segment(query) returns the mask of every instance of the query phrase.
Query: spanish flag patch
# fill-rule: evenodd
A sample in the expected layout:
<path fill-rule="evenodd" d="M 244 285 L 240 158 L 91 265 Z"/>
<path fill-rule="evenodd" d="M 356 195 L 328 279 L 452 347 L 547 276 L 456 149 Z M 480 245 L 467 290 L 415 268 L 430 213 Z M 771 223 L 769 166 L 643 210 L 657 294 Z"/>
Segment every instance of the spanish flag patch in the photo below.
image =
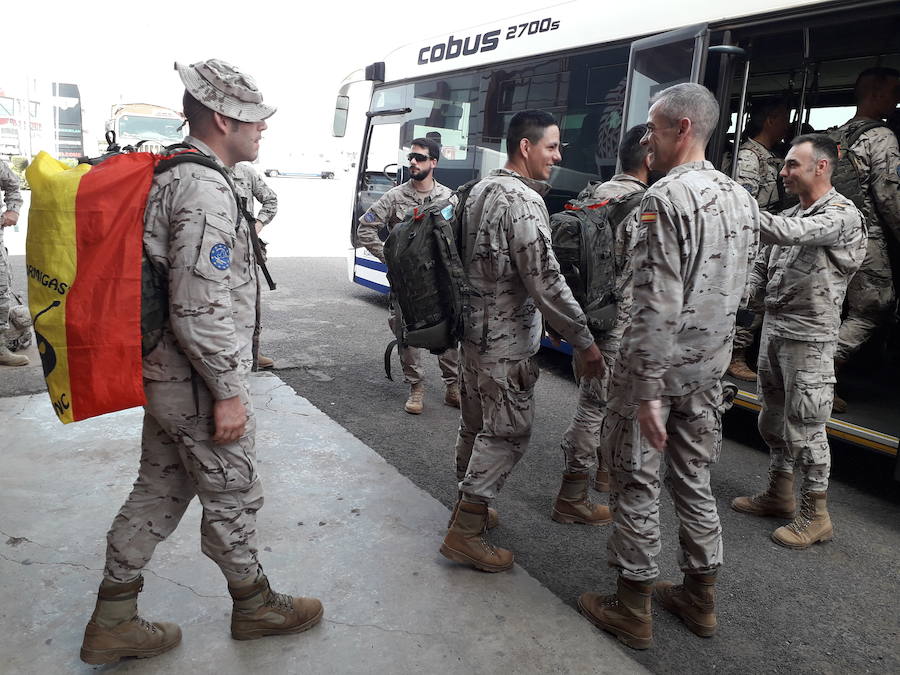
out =
<path fill-rule="evenodd" d="M 642 224 L 648 224 L 655 223 L 657 219 L 657 212 L 642 212 L 640 218 Z"/>

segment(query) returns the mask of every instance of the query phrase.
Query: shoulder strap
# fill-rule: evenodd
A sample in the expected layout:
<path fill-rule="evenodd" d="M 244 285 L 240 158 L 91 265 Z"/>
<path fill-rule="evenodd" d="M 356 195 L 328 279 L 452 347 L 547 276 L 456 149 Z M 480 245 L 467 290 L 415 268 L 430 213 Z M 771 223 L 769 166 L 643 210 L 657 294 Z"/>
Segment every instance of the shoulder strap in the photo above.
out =
<path fill-rule="evenodd" d="M 469 181 L 458 187 L 454 194 L 457 195 L 456 213 L 458 214 L 455 220 L 459 224 L 458 231 L 453 234 L 458 235 L 456 245 L 458 253 L 463 265 L 463 269 L 467 270 L 471 261 L 466 252 L 466 248 L 468 244 L 468 227 L 467 220 L 465 216 L 465 207 L 470 193 L 472 189 L 480 180 L 480 178 Z"/>
<path fill-rule="evenodd" d="M 847 130 L 849 132 L 846 136 L 846 149 L 850 149 L 859 139 L 862 135 L 875 128 L 888 126 L 886 124 L 880 121 L 872 120 L 861 122 L 858 125 Z"/>
<path fill-rule="evenodd" d="M 618 197 L 611 205 L 610 221 L 615 227 L 619 224 L 623 218 L 629 214 L 641 201 L 647 189 L 645 188 Z"/>
<path fill-rule="evenodd" d="M 183 147 L 188 150 L 160 160 L 154 169 L 154 174 L 159 174 L 185 163 L 196 163 L 216 171 L 224 178 L 232 192 L 239 215 L 245 219 L 257 262 L 263 272 L 265 279 L 270 290 L 275 290 L 276 286 L 265 264 L 265 256 L 255 227 L 254 218 L 247 208 L 245 200 L 240 197 L 231 178 L 217 162 L 192 146 L 183 143 L 170 146 L 166 150 L 170 150 Z"/>

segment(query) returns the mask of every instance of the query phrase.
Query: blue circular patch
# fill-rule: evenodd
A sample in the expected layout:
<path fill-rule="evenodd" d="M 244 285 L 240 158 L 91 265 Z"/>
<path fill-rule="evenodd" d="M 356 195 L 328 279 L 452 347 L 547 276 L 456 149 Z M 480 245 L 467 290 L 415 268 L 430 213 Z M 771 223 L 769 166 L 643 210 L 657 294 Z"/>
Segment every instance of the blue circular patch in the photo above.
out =
<path fill-rule="evenodd" d="M 213 246 L 210 251 L 209 258 L 212 265 L 219 270 L 227 270 L 230 266 L 230 249 L 225 244 L 220 243 Z"/>

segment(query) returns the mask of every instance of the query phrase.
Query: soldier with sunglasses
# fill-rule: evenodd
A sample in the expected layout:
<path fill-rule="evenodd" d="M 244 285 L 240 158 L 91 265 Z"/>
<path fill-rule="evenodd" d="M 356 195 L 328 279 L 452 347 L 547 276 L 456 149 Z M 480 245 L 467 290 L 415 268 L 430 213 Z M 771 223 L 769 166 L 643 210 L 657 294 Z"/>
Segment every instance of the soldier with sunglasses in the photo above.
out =
<path fill-rule="evenodd" d="M 389 231 L 396 225 L 404 220 L 411 209 L 437 200 L 448 199 L 451 195 L 451 190 L 435 180 L 432 174 L 440 155 L 440 145 L 430 138 L 417 138 L 411 142 L 411 151 L 408 155 L 410 180 L 389 190 L 360 217 L 357 232 L 359 242 L 374 256 L 384 263 L 383 242 L 378 233 L 384 227 Z M 400 356 L 405 380 L 410 386 L 410 395 L 403 408 L 410 414 L 421 414 L 424 406 L 424 374 L 422 350 L 410 347 L 400 347 Z M 458 367 L 457 349 L 450 349 L 437 357 L 445 387 L 444 404 L 459 408 Z M 389 324 L 393 332 L 398 317 L 393 302 L 390 307 Z"/>

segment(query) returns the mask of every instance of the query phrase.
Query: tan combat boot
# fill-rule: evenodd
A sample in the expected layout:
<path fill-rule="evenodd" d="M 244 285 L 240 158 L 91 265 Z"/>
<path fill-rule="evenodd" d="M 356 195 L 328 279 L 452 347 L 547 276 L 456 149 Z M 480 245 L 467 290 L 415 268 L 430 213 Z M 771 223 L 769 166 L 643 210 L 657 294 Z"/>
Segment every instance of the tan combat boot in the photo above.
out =
<path fill-rule="evenodd" d="M 405 404 L 404 408 L 407 413 L 414 414 L 422 414 L 424 407 L 424 386 L 421 382 L 410 385 L 410 393 L 408 399 Z"/>
<path fill-rule="evenodd" d="M 484 538 L 487 522 L 488 510 L 485 504 L 461 501 L 457 509 L 451 526 L 440 547 L 440 553 L 450 560 L 464 564 L 486 572 L 500 572 L 512 568 L 515 559 L 511 551 L 493 546 Z"/>
<path fill-rule="evenodd" d="M 124 657 L 146 658 L 159 655 L 177 646 L 181 640 L 181 629 L 174 623 L 150 623 L 137 614 L 137 597 L 143 586 L 143 578 L 139 577 L 128 583 L 115 583 L 104 579 L 100 586 L 95 609 L 86 627 L 80 654 L 81 661 L 94 665 L 114 663 Z"/>
<path fill-rule="evenodd" d="M 319 599 L 302 597 L 294 598 L 289 595 L 277 593 L 272 590 L 266 576 L 260 570 L 255 580 L 243 582 L 235 586 L 229 585 L 228 589 L 233 599 L 233 608 L 231 620 L 231 635 L 234 640 L 252 640 L 267 636 L 299 633 L 307 630 L 318 624 L 323 615 L 323 607 Z"/>
<path fill-rule="evenodd" d="M 499 515 L 496 509 L 488 506 L 488 515 L 486 527 L 487 530 L 493 529 L 499 525 Z M 462 492 L 458 492 L 458 496 L 447 525 L 448 530 L 452 525 L 453 521 L 456 516 L 462 496 Z"/>
<path fill-rule="evenodd" d="M 745 349 L 739 348 L 733 350 L 731 362 L 727 370 L 727 374 L 744 381 L 756 381 L 757 375 L 748 365 L 746 361 Z"/>
<path fill-rule="evenodd" d="M 456 408 L 460 408 L 460 392 L 458 384 L 451 384 L 446 386 L 444 400 L 445 405 Z"/>
<path fill-rule="evenodd" d="M 561 487 L 552 511 L 551 517 L 554 521 L 565 524 L 575 524 L 600 525 L 608 524 L 612 519 L 609 508 L 605 505 L 593 504 L 588 497 L 588 474 L 573 474 L 567 473 L 563 475 Z"/>
<path fill-rule="evenodd" d="M 685 574 L 682 585 L 675 585 L 669 582 L 660 582 L 655 584 L 653 590 L 654 598 L 666 609 L 680 618 L 694 634 L 703 637 L 711 637 L 716 633 L 717 619 L 715 611 L 715 574 Z"/>
<path fill-rule="evenodd" d="M 610 492 L 610 474 L 607 468 L 602 461 L 599 461 L 593 485 L 594 489 L 600 492 Z"/>
<path fill-rule="evenodd" d="M 788 548 L 799 550 L 808 548 L 814 543 L 831 541 L 833 537 L 833 525 L 827 510 L 826 493 L 807 492 L 802 495 L 800 511 L 792 522 L 775 530 L 770 537 L 777 543 Z"/>
<path fill-rule="evenodd" d="M 274 360 L 271 358 L 260 354 L 257 358 L 257 365 L 258 369 L 268 369 L 274 367 Z"/>
<path fill-rule="evenodd" d="M 640 650 L 649 648 L 652 643 L 652 625 L 651 602 L 652 581 L 638 582 L 618 576 L 616 594 L 605 596 L 595 593 L 583 593 L 578 600 L 579 611 L 597 627 L 614 635 L 623 643 L 630 647 Z"/>
<path fill-rule="evenodd" d="M 793 518 L 796 510 L 796 503 L 793 490 L 793 474 L 780 471 L 769 471 L 769 486 L 764 492 L 748 497 L 744 496 L 735 498 L 731 504 L 733 509 L 740 512 L 762 517 Z"/>
<path fill-rule="evenodd" d="M 27 356 L 13 353 L 7 348 L 5 333 L 4 331 L 0 331 L 0 365 L 9 366 L 23 366 L 28 365 L 30 361 Z"/>

